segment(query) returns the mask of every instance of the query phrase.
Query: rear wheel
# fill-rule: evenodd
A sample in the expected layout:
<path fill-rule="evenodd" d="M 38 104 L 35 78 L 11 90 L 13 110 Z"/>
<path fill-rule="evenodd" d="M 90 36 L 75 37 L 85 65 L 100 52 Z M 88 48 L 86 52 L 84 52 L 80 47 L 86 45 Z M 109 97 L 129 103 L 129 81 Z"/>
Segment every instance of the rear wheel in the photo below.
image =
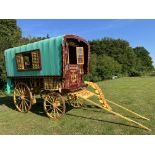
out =
<path fill-rule="evenodd" d="M 47 115 L 49 117 L 55 120 L 59 119 L 64 115 L 66 108 L 64 98 L 58 93 L 52 92 L 54 93 L 50 93 L 44 97 L 44 108 L 45 112 Z"/>
<path fill-rule="evenodd" d="M 32 94 L 28 86 L 24 83 L 18 83 L 15 85 L 14 92 L 14 103 L 16 107 L 18 110 L 18 111 L 23 112 L 27 112 L 31 109 L 32 105 Z"/>

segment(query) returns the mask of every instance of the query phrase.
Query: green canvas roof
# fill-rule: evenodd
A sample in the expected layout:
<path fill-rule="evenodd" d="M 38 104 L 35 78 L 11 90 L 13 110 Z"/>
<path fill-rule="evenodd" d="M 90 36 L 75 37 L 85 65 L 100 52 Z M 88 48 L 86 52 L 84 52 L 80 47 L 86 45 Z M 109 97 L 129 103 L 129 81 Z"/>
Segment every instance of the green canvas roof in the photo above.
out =
<path fill-rule="evenodd" d="M 5 50 L 5 60 L 7 75 L 8 77 L 21 76 L 50 76 L 48 75 L 55 76 L 60 76 L 62 73 L 62 45 L 64 40 L 64 36 L 57 36 L 59 37 L 55 37 L 43 40 L 25 45 L 20 46 L 18 47 L 12 48 Z M 40 50 L 41 60 L 41 70 L 36 70 L 22 71 L 18 71 L 16 67 L 16 65 L 15 54 L 27 51 L 36 50 L 34 49 L 38 49 Z"/>

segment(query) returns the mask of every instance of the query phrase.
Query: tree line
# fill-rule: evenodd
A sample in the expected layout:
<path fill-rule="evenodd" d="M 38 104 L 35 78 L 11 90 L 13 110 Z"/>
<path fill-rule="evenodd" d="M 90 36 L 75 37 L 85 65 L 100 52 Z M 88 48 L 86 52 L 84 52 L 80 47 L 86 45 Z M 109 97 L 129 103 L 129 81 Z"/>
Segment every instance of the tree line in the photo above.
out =
<path fill-rule="evenodd" d="M 154 69 L 153 63 L 148 51 L 144 47 L 140 47 L 132 48 L 129 43 L 128 41 L 120 39 L 104 38 L 102 39 L 89 41 L 90 45 L 90 49 L 91 53 L 90 58 L 90 74 L 85 78 L 89 79 L 87 80 L 96 81 L 113 78 L 111 77 L 114 76 L 141 76 L 145 74 L 147 74 L 153 71 Z M 49 38 L 49 34 L 45 37 L 22 37 L 22 32 L 21 28 L 17 26 L 17 24 L 16 20 L 12 19 L 0 19 L 0 85 L 1 87 L 5 85 L 6 81 L 6 73 L 4 59 L 4 50 L 12 47 L 19 46 L 25 44 L 30 43 L 44 39 Z"/>
<path fill-rule="evenodd" d="M 90 45 L 91 56 L 90 57 L 90 75 L 86 77 L 88 78 L 86 79 L 93 81 L 98 81 L 107 79 L 111 79 L 114 76 L 122 77 L 123 76 L 139 76 L 148 75 L 154 71 L 154 68 L 152 59 L 148 51 L 143 47 L 138 47 L 132 48 L 129 43 L 128 41 L 122 39 L 102 38 L 104 39 L 89 41 Z"/>

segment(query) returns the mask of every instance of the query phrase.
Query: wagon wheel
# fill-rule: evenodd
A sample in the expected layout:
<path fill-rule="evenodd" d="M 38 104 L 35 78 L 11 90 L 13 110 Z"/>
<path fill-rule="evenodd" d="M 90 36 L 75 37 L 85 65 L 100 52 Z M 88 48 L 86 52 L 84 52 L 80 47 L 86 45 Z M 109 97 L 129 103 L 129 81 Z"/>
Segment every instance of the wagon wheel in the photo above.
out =
<path fill-rule="evenodd" d="M 28 86 L 24 83 L 17 83 L 16 87 L 15 85 L 14 94 L 14 103 L 17 109 L 21 112 L 27 112 L 31 109 L 32 105 L 32 94 Z"/>
<path fill-rule="evenodd" d="M 53 92 L 55 93 L 50 93 L 44 97 L 44 108 L 45 112 L 47 115 L 49 117 L 55 120 L 60 119 L 64 114 L 66 109 L 65 102 L 62 96 L 58 93 Z"/>
<path fill-rule="evenodd" d="M 67 96 L 69 104 L 75 108 L 81 108 L 83 105 L 83 100 L 79 98 L 74 94 L 68 94 L 68 96 Z"/>

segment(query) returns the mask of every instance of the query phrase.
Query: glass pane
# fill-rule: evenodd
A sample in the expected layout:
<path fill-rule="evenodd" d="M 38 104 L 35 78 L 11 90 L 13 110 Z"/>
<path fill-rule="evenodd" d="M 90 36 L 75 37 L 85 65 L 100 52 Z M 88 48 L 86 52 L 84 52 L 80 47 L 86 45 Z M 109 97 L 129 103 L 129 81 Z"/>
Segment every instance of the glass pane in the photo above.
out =
<path fill-rule="evenodd" d="M 84 64 L 84 54 L 83 47 L 78 47 L 76 48 L 77 52 L 77 64 Z"/>

